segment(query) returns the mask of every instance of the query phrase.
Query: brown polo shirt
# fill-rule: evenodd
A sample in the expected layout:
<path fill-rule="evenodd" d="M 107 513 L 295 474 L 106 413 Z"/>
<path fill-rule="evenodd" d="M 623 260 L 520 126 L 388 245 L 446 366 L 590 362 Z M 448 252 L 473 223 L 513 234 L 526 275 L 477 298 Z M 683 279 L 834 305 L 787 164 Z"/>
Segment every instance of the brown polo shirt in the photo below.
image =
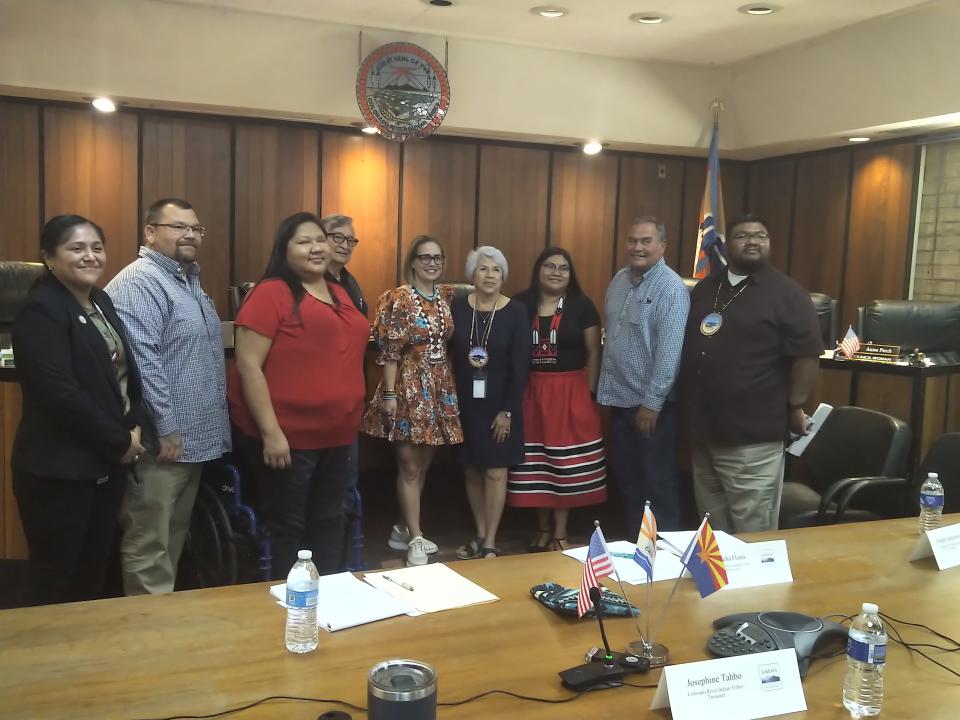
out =
<path fill-rule="evenodd" d="M 816 357 L 822 353 L 823 346 L 815 310 L 807 292 L 796 282 L 777 270 L 767 267 L 753 273 L 739 285 L 731 287 L 724 271 L 701 281 L 691 292 L 691 308 L 686 327 L 679 384 L 686 419 L 692 432 L 691 443 L 702 439 L 725 445 L 743 445 L 784 440 L 788 432 L 788 397 L 793 359 L 800 357 Z M 707 315 L 722 308 L 722 325 L 713 335 L 703 335 L 700 324 Z"/>

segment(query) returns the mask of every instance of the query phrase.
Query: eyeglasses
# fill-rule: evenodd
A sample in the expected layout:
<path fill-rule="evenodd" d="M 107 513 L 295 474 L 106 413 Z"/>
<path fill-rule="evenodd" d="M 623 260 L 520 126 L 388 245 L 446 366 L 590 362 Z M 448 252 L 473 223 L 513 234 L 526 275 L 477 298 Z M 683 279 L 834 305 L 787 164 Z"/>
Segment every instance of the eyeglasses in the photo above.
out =
<path fill-rule="evenodd" d="M 327 237 L 332 243 L 340 245 L 345 243 L 348 247 L 353 248 L 357 246 L 360 242 L 359 238 L 342 234 L 342 233 L 336 232 L 327 234 Z"/>
<path fill-rule="evenodd" d="M 551 274 L 556 273 L 563 275 L 568 275 L 570 272 L 570 265 L 561 265 L 559 266 L 553 263 L 543 263 L 542 268 Z"/>
<path fill-rule="evenodd" d="M 205 236 L 206 229 L 204 226 L 196 225 L 191 226 L 180 223 L 151 223 L 152 226 L 157 227 L 166 227 L 171 229 L 182 237 L 192 232 L 202 238 Z"/>
<path fill-rule="evenodd" d="M 734 240 L 740 241 L 744 241 L 748 239 L 754 239 L 761 242 L 769 240 L 769 235 L 766 231 L 753 232 L 755 233 L 740 232 L 736 233 L 733 237 Z"/>
<path fill-rule="evenodd" d="M 420 254 L 415 256 L 417 260 L 419 260 L 422 265 L 434 265 L 439 266 L 443 263 L 444 257 L 442 254 L 433 255 L 427 254 Z"/>

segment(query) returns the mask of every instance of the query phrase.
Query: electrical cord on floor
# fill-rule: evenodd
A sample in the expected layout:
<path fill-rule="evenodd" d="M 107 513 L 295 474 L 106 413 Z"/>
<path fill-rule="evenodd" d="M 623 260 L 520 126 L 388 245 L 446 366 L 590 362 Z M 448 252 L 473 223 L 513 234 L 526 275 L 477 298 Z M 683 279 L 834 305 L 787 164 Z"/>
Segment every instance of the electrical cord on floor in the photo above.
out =
<path fill-rule="evenodd" d="M 139 720 L 206 720 L 222 717 L 247 710 L 266 703 L 276 701 L 289 701 L 313 703 L 322 703 L 341 706 L 360 712 L 367 713 L 367 708 L 338 699 L 278 695 L 266 697 L 248 704 L 205 715 L 179 715 L 160 718 L 144 718 Z M 463 705 L 493 695 L 503 695 L 519 700 L 547 704 L 563 704 L 571 702 L 595 691 L 590 690 L 575 693 L 563 698 L 545 698 L 524 695 L 510 691 L 495 689 L 487 691 L 457 701 L 437 702 L 438 707 L 453 707 Z M 635 688 L 656 688 L 657 684 L 636 684 L 624 682 L 623 685 Z"/>

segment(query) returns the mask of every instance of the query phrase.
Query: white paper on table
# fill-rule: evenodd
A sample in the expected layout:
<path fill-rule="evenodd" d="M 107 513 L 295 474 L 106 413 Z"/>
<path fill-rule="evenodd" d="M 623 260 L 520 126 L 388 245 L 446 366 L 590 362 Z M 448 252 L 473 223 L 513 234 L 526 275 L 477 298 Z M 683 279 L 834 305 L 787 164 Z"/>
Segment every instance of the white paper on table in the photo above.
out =
<path fill-rule="evenodd" d="M 364 580 L 371 585 L 411 605 L 423 613 L 429 613 L 497 601 L 499 598 L 441 563 L 432 563 L 427 565 L 404 568 L 375 573 L 365 573 Z M 414 589 L 406 589 L 397 583 L 403 583 Z M 394 582 L 385 578 L 390 577 Z"/>
<path fill-rule="evenodd" d="M 419 614 L 413 606 L 359 580 L 348 572 L 319 577 L 317 615 L 318 625 L 331 632 L 405 614 L 410 615 Z M 281 583 L 270 587 L 270 594 L 277 599 L 279 604 L 285 607 L 286 583 Z"/>
<path fill-rule="evenodd" d="M 806 435 L 797 438 L 787 447 L 787 452 L 794 456 L 799 457 L 819 431 L 827 417 L 828 417 L 833 408 L 831 405 L 821 402 L 810 418 L 810 424 Z"/>

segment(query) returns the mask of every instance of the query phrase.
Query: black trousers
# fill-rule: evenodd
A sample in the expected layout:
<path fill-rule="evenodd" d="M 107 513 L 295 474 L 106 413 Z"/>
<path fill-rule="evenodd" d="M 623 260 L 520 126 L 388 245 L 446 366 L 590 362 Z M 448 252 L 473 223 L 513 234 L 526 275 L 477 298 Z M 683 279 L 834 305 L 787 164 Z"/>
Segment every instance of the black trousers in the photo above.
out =
<path fill-rule="evenodd" d="M 237 434 L 237 446 L 245 468 L 253 473 L 257 487 L 258 511 L 270 533 L 272 553 L 272 575 L 274 579 L 284 579 L 297 559 L 297 551 L 304 548 L 313 552 L 313 561 L 321 575 L 340 572 L 344 540 L 344 503 L 349 483 L 348 467 L 350 446 L 308 450 L 291 450 L 291 466 L 282 470 L 269 469 L 262 461 L 262 444 L 260 440 Z"/>
<path fill-rule="evenodd" d="M 127 482 L 126 469 L 118 466 L 105 481 L 82 481 L 40 477 L 14 471 L 13 486 L 30 554 L 29 570 L 30 600 L 37 605 L 97 599 L 103 596 L 105 574 L 117 528 L 119 510 Z"/>

